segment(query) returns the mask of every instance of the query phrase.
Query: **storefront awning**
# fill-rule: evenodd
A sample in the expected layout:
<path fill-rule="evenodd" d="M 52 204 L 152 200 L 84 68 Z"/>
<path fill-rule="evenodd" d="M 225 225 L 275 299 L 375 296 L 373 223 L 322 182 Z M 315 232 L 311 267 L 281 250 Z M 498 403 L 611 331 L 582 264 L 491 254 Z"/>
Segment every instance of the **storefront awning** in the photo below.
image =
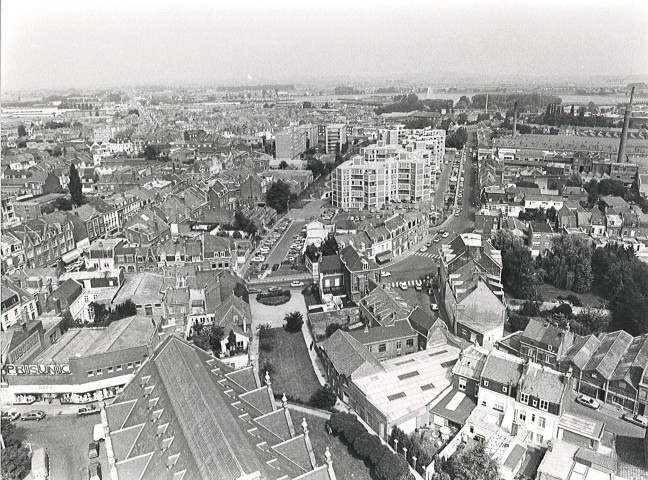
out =
<path fill-rule="evenodd" d="M 392 259 L 393 257 L 393 253 L 390 249 L 389 251 L 382 252 L 376 255 L 376 261 L 379 263 L 383 263 L 388 261 Z"/>
<path fill-rule="evenodd" d="M 62 259 L 64 263 L 68 264 L 76 260 L 80 257 L 80 253 L 77 248 L 68 252 L 61 256 L 61 260 Z"/>

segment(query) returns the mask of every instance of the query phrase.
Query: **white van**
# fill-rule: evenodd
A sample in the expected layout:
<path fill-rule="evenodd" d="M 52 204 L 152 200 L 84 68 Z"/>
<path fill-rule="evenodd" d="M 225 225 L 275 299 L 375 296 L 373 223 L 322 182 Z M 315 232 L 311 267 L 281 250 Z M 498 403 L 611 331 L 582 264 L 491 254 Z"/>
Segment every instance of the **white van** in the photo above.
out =
<path fill-rule="evenodd" d="M 94 427 L 93 436 L 93 440 L 96 442 L 103 441 L 105 440 L 105 436 L 103 424 L 96 424 Z"/>

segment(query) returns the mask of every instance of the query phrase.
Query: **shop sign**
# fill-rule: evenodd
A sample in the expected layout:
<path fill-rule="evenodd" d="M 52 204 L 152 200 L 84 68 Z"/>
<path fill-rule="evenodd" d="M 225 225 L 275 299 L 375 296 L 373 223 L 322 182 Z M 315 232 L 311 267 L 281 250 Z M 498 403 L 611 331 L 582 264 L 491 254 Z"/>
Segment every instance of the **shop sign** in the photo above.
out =
<path fill-rule="evenodd" d="M 28 354 L 33 352 L 33 351 L 41 346 L 40 336 L 40 332 L 37 330 L 8 354 L 8 363 L 12 364 L 16 363 L 19 359 Z"/>
<path fill-rule="evenodd" d="M 6 364 L 3 369 L 5 375 L 12 375 L 21 376 L 25 375 L 30 376 L 36 376 L 67 375 L 71 374 L 70 366 L 66 364 L 52 364 L 48 365 L 28 364 L 24 365 Z"/>

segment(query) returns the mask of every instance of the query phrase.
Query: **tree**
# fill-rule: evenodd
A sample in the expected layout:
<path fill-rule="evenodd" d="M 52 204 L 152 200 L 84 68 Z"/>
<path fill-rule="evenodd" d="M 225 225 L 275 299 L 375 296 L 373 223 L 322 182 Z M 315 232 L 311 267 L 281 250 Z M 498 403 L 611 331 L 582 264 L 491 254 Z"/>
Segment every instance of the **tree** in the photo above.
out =
<path fill-rule="evenodd" d="M 354 440 L 353 447 L 357 454 L 364 458 L 368 458 L 372 452 L 378 449 L 382 444 L 378 436 L 372 434 L 366 431 Z"/>
<path fill-rule="evenodd" d="M 53 201 L 51 205 L 55 210 L 64 211 L 69 211 L 73 209 L 73 205 L 70 199 L 66 197 L 59 197 Z"/>
<path fill-rule="evenodd" d="M 145 146 L 144 151 L 144 157 L 148 160 L 154 160 L 158 159 L 159 154 L 159 150 L 157 146 L 155 145 L 150 144 Z"/>
<path fill-rule="evenodd" d="M 284 170 L 288 168 L 289 167 L 288 163 L 284 160 L 282 160 L 279 165 L 279 169 Z"/>
<path fill-rule="evenodd" d="M 302 107 L 302 108 L 306 109 L 310 109 L 313 108 L 312 103 L 308 101 L 304 101 Z"/>
<path fill-rule="evenodd" d="M 26 137 L 27 135 L 26 129 L 24 125 L 22 124 L 18 126 L 18 136 L 19 138 Z"/>
<path fill-rule="evenodd" d="M 328 325 L 327 325 L 325 334 L 327 339 L 328 338 L 340 328 L 340 324 L 335 322 Z"/>
<path fill-rule="evenodd" d="M 1 462 L 1 475 L 3 479 L 12 480 L 22 480 L 29 473 L 31 466 L 31 456 L 28 447 L 22 444 L 16 433 L 16 427 L 10 420 L 2 419 L 0 427 L 2 431 L 2 439 L 4 443 L 4 448 L 2 449 Z"/>
<path fill-rule="evenodd" d="M 474 442 L 469 446 L 461 445 L 457 451 L 449 460 L 447 468 L 448 472 L 452 479 L 457 480 L 497 480 L 499 476 L 497 464 L 486 451 L 483 442 Z"/>
<path fill-rule="evenodd" d="M 230 352 L 234 351 L 236 349 L 236 345 L 237 341 L 236 338 L 236 334 L 232 331 L 234 330 L 230 330 L 228 336 L 227 343 L 227 347 Z"/>
<path fill-rule="evenodd" d="M 318 177 L 326 174 L 327 170 L 326 166 L 322 161 L 315 159 L 308 159 L 306 169 L 310 170 L 313 174 L 314 177 Z"/>
<path fill-rule="evenodd" d="M 295 333 L 301 331 L 304 322 L 303 320 L 303 316 L 301 312 L 296 311 L 286 315 L 284 318 L 285 322 L 285 330 L 291 333 Z"/>
<path fill-rule="evenodd" d="M 375 466 L 376 475 L 380 478 L 386 480 L 401 480 L 409 477 L 409 467 L 407 462 L 403 456 L 394 454 L 382 456 Z"/>
<path fill-rule="evenodd" d="M 322 256 L 337 255 L 339 251 L 339 246 L 333 234 L 329 233 L 327 237 L 323 243 L 321 248 L 321 252 Z"/>
<path fill-rule="evenodd" d="M 336 405 L 337 397 L 330 387 L 327 385 L 321 387 L 313 393 L 309 401 L 309 405 L 313 407 L 328 410 L 332 409 Z"/>
<path fill-rule="evenodd" d="M 363 425 L 354 417 L 353 421 L 349 422 L 349 423 L 346 427 L 342 433 L 344 437 L 348 444 L 353 445 L 354 441 L 361 435 L 367 431 Z"/>
<path fill-rule="evenodd" d="M 214 352 L 221 352 L 221 343 L 225 336 L 223 327 L 214 325 L 210 327 L 208 337 L 208 341 L 210 349 Z"/>
<path fill-rule="evenodd" d="M 72 201 L 76 206 L 81 206 L 83 203 L 83 197 L 81 180 L 78 172 L 74 163 L 71 163 L 69 173 L 69 184 L 68 186 Z"/>
<path fill-rule="evenodd" d="M 578 293 L 583 293 L 590 290 L 593 278 L 591 270 L 591 262 L 592 248 L 586 239 L 571 235 L 563 235 L 553 240 L 552 250 L 540 260 L 540 265 L 546 273 L 545 277 L 548 282 L 559 288 L 570 290 L 571 289 Z"/>
<path fill-rule="evenodd" d="M 506 291 L 515 298 L 532 299 L 537 297 L 536 287 L 542 282 L 536 272 L 530 250 L 516 237 L 509 230 L 500 230 L 493 236 L 492 243 L 496 249 L 501 250 L 503 267 L 502 272 L 502 282 Z"/>
<path fill-rule="evenodd" d="M 284 182 L 279 180 L 272 183 L 268 188 L 266 192 L 266 202 L 268 206 L 276 210 L 278 214 L 285 212 L 288 208 L 290 197 L 290 187 Z"/>

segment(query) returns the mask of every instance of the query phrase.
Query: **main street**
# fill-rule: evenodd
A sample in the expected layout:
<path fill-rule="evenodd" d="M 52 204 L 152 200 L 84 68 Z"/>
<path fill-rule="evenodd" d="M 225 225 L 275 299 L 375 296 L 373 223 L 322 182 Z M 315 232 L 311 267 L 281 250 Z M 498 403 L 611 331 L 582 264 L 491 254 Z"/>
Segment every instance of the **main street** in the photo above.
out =
<path fill-rule="evenodd" d="M 474 131 L 468 129 L 468 140 L 465 147 L 462 151 L 462 159 L 464 175 L 463 192 L 463 198 L 457 200 L 457 205 L 462 208 L 458 216 L 452 215 L 440 225 L 430 229 L 429 238 L 417 245 L 408 252 L 407 256 L 397 259 L 385 265 L 384 270 L 390 273 L 389 282 L 396 282 L 414 280 L 436 273 L 439 263 L 433 258 L 443 244 L 448 244 L 458 233 L 473 232 L 476 208 L 470 203 L 472 198 L 476 198 L 477 194 L 472 195 L 475 185 L 473 181 L 474 174 L 473 169 L 475 164 L 466 151 L 475 144 L 476 135 Z M 449 178 L 452 167 L 452 161 L 442 169 L 435 195 L 434 203 L 438 210 L 442 208 Z M 419 252 L 420 248 L 441 230 L 449 232 L 448 238 L 440 238 L 440 242 L 434 243 L 424 252 Z"/>

